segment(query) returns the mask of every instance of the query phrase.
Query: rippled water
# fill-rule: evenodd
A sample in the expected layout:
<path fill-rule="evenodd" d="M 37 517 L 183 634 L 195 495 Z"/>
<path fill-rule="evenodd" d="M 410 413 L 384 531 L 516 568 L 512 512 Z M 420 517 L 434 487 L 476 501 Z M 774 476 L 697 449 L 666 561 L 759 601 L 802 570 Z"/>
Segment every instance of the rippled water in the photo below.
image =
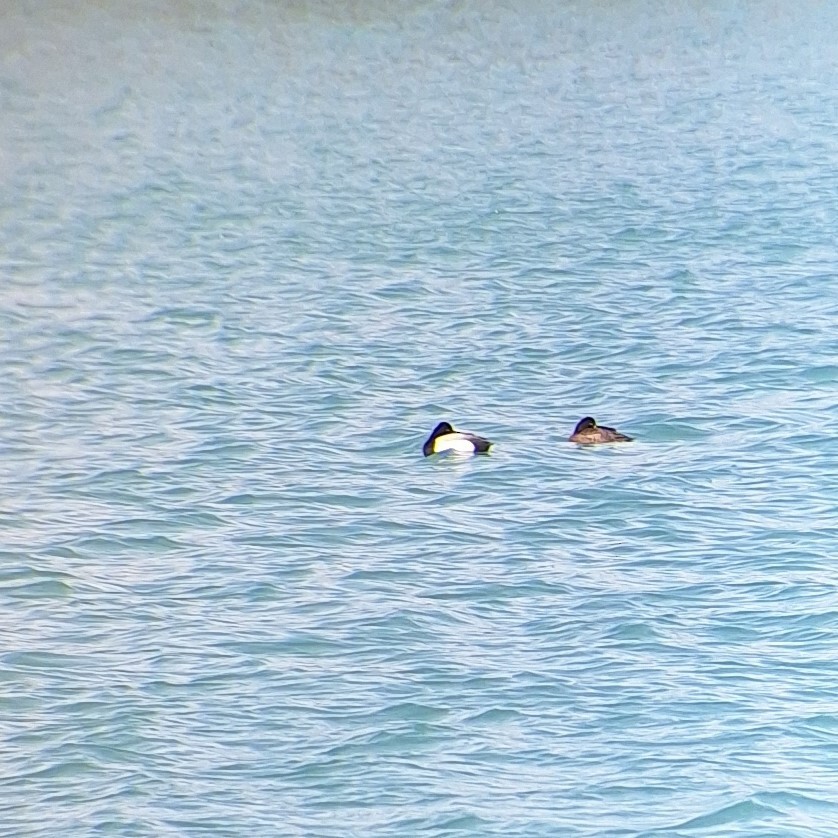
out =
<path fill-rule="evenodd" d="M 838 831 L 838 641 L 835 233 L 838 216 L 838 17 L 827 3 L 547 3 L 219 3 L 8 3 L 0 28 L 0 439 L 1 449 L 0 832 L 10 835 L 834 836 Z M 491 437 L 491 457 L 423 459 L 421 442 L 441 418 Z M 565 438 L 586 413 L 637 437 L 634 444 L 580 450 Z"/>

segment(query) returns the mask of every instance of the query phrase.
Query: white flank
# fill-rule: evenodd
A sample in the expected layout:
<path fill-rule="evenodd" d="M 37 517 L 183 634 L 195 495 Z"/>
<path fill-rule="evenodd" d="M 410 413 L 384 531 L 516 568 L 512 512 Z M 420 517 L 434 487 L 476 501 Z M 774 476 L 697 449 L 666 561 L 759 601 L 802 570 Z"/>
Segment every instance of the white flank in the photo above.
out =
<path fill-rule="evenodd" d="M 445 451 L 450 451 L 459 454 L 472 454 L 475 450 L 474 444 L 465 436 L 461 433 L 444 434 L 434 440 L 434 453 L 441 453 Z"/>

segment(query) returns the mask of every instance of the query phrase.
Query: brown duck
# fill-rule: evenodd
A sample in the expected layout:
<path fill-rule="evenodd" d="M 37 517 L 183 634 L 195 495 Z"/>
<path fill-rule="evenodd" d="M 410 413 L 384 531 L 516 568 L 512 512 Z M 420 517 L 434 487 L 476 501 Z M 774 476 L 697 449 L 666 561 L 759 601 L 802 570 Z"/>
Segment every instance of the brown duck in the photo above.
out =
<path fill-rule="evenodd" d="M 593 417 L 585 417 L 578 422 L 573 432 L 569 438 L 569 441 L 579 444 L 591 444 L 632 441 L 632 437 L 625 435 L 610 427 L 598 425 Z"/>

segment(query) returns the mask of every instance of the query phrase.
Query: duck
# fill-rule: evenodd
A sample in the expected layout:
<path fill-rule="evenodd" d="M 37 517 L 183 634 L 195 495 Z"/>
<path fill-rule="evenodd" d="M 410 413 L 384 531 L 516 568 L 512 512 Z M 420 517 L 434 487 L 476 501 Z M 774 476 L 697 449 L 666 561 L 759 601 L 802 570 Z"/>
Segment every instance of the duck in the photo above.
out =
<path fill-rule="evenodd" d="M 568 440 L 578 444 L 591 444 L 633 441 L 632 437 L 625 435 L 610 427 L 598 425 L 593 417 L 585 417 L 579 421 Z"/>
<path fill-rule="evenodd" d="M 487 453 L 492 443 L 483 437 L 464 431 L 456 431 L 450 423 L 443 421 L 436 426 L 424 444 L 422 449 L 425 457 L 447 451 L 458 454 L 478 454 Z"/>

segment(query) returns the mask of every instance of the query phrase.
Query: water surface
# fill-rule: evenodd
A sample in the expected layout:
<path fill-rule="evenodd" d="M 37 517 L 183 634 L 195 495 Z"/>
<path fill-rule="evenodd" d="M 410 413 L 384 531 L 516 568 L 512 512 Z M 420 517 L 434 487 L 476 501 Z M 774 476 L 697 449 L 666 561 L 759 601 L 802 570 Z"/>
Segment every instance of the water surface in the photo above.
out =
<path fill-rule="evenodd" d="M 9 835 L 592 836 L 828 836 L 838 830 L 836 510 L 836 196 L 838 192 L 838 18 L 825 4 L 555 3 L 293 4 L 10 4 L 0 27 L 0 470 L 0 584 L 4 600 L 0 640 L 0 819 Z M 420 444 L 441 418 L 494 439 L 491 457 L 423 459 Z M 565 438 L 587 413 L 636 437 L 634 444 L 579 450 Z"/>

